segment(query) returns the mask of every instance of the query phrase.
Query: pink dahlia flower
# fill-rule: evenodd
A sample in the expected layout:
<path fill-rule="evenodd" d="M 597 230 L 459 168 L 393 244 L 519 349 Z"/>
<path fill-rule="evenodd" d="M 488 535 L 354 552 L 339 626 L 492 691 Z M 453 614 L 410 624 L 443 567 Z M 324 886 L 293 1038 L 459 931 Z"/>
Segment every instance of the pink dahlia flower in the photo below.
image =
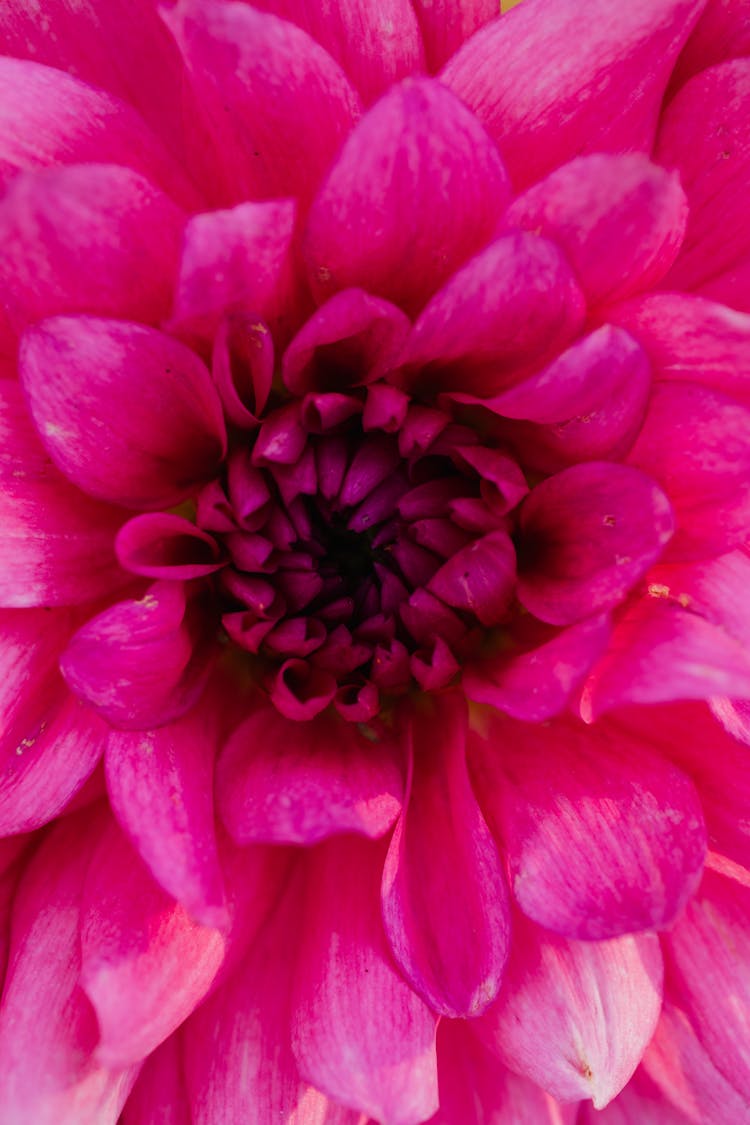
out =
<path fill-rule="evenodd" d="M 262 0 L 255 5 L 227 0 L 4 0 L 0 7 L 0 431 L 0 747 L 0 1121 L 5 1125 L 419 1125 L 724 1125 L 750 1121 L 750 238 L 750 3 L 742 0 L 529 0 L 498 16 L 495 0 Z"/>

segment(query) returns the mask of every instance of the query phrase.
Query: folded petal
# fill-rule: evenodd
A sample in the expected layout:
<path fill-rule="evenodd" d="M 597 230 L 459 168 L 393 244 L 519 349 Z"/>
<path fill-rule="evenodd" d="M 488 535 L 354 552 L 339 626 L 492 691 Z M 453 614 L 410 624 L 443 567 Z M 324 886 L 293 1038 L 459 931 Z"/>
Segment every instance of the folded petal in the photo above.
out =
<path fill-rule="evenodd" d="M 687 223 L 687 202 L 678 177 L 665 171 L 640 154 L 613 156 L 597 154 L 572 160 L 516 198 L 505 216 L 505 225 L 548 237 L 563 249 L 590 304 L 606 303 L 654 286 L 667 272 L 677 255 Z"/>
<path fill-rule="evenodd" d="M 497 1002 L 475 1025 L 481 1039 L 497 1053 L 505 1064 L 563 1101 L 590 1098 L 597 1109 L 606 1105 L 626 1084 L 636 1068 L 656 1026 L 661 1006 L 663 967 L 658 938 L 654 935 L 636 935 L 595 942 L 567 941 L 521 919 L 514 927 L 514 940 L 506 979 Z"/>
<path fill-rule="evenodd" d="M 661 555 L 672 534 L 674 525 L 671 505 L 662 491 L 649 477 L 626 466 L 602 462 L 590 462 L 567 469 L 536 486 L 521 507 L 518 543 L 519 573 L 517 595 L 522 605 L 541 620 L 565 626 L 617 605 L 636 582 Z"/>
<path fill-rule="evenodd" d="M 412 767 L 406 806 L 392 838 L 383 873 L 383 920 L 395 959 L 413 987 L 437 1012 L 452 1017 L 475 1016 L 485 1010 L 499 990 L 509 946 L 509 910 L 507 886 L 496 846 L 472 793 L 464 756 L 468 710 L 458 695 L 440 698 L 431 714 L 414 715 L 410 724 Z"/>
<path fill-rule="evenodd" d="M 310 213 L 303 247 L 312 285 L 320 300 L 340 289 L 359 286 L 413 312 L 467 259 L 491 237 L 509 197 L 509 181 L 495 146 L 465 107 L 440 84 L 426 80 L 409 80 L 391 90 L 363 119 L 348 139 L 319 191 Z"/>
<path fill-rule="evenodd" d="M 0 1047 L 4 1064 L 0 1072 L 0 1119 L 39 1125 L 114 1125 L 136 1075 L 133 1068 L 111 1072 L 93 1057 L 99 1033 L 94 1012 L 78 984 L 81 964 L 79 934 L 80 902 L 86 869 L 102 830 L 102 816 L 88 811 L 61 821 L 44 841 L 23 875 L 14 905 L 10 960 L 0 1013 Z"/>
<path fill-rule="evenodd" d="M 212 574 L 227 564 L 217 540 L 184 517 L 166 513 L 147 513 L 130 519 L 119 531 L 116 541 L 116 551 L 122 567 L 134 574 L 155 578 L 186 581 Z"/>
<path fill-rule="evenodd" d="M 437 71 L 477 29 L 497 16 L 499 11 L 497 0 L 463 0 L 459 5 L 445 0 L 413 0 L 413 6 L 416 11 L 424 42 L 429 71 Z"/>
<path fill-rule="evenodd" d="M 339 65 L 312 37 L 293 24 L 242 3 L 206 3 L 202 0 L 182 0 L 165 15 L 190 69 L 217 148 L 223 157 L 216 172 L 224 176 L 235 201 L 292 196 L 308 201 L 328 165 L 359 113 L 359 99 Z"/>
<path fill-rule="evenodd" d="M 124 729 L 145 730 L 168 723 L 186 712 L 198 698 L 204 686 L 212 653 L 202 605 L 194 599 L 187 600 L 184 584 L 163 582 L 150 587 L 141 599 L 119 602 L 88 621 L 73 637 L 61 658 L 60 665 L 68 686 L 113 725 Z"/>
<path fill-rule="evenodd" d="M 42 447 L 28 413 L 18 382 L 4 378 L 0 383 L 0 605 L 11 607 L 46 606 L 79 604 L 121 587 L 127 579 L 116 560 L 114 549 L 115 534 L 122 521 L 122 511 L 78 493 L 53 466 Z"/>
<path fill-rule="evenodd" d="M 654 386 L 642 429 L 628 457 L 628 462 L 647 473 L 663 486 L 674 508 L 676 519 L 675 535 L 669 549 L 669 557 L 676 559 L 699 558 L 729 550 L 745 541 L 750 510 L 750 494 L 746 486 L 750 471 L 750 410 L 721 393 L 698 384 L 675 381 Z"/>
<path fill-rule="evenodd" d="M 417 1125 L 436 1111 L 438 1097 L 435 1046 L 435 1017 L 392 966 L 380 917 L 378 887 L 384 852 L 379 845 L 349 837 L 346 841 L 329 841 L 309 853 L 310 868 L 292 1018 L 293 1048 L 302 1076 L 328 1096 L 393 1125 Z"/>
<path fill-rule="evenodd" d="M 327 714 L 305 722 L 293 722 L 281 716 L 272 706 L 262 706 L 236 729 L 221 752 L 217 772 L 217 798 L 221 815 L 231 835 L 238 843 L 263 842 L 312 844 L 333 833 L 354 832 L 371 837 L 383 836 L 400 812 L 403 781 L 399 765 L 398 747 L 394 744 L 368 740 L 354 725 Z"/>
<path fill-rule="evenodd" d="M 226 437 L 220 403 L 207 369 L 193 352 L 169 336 L 141 325 L 86 317 L 54 317 L 26 331 L 21 345 L 20 372 L 35 423 L 56 465 L 80 488 L 93 495 L 132 507 L 161 508 L 178 503 L 215 472 L 226 449 Z"/>
<path fill-rule="evenodd" d="M 527 373 L 529 368 L 540 366 L 570 342 L 583 322 L 586 305 L 569 266 L 558 249 L 548 240 L 524 233 L 512 233 L 493 242 L 455 274 L 432 299 L 417 319 L 400 360 L 399 381 L 410 388 L 455 391 L 489 398 Z"/>
<path fill-rule="evenodd" d="M 428 588 L 448 605 L 473 614 L 482 624 L 490 626 L 502 621 L 507 612 L 514 589 L 516 558 L 512 542 L 506 533 L 497 531 L 476 540 L 458 551 L 447 560 L 430 580 Z"/>
<path fill-rule="evenodd" d="M 679 172 L 688 199 L 690 214 L 682 252 L 664 283 L 671 288 L 695 290 L 705 296 L 743 310 L 750 311 L 750 226 L 745 205 L 745 186 L 750 169 L 750 59 L 736 59 L 711 68 L 697 75 L 679 92 L 666 109 L 659 134 L 656 156 L 660 163 Z"/>
<path fill-rule="evenodd" d="M 7 183 L 20 171 L 46 167 L 51 165 L 93 162 L 124 165 L 142 174 L 182 205 L 192 209 L 198 205 L 198 193 L 178 165 L 138 114 L 129 105 L 73 76 L 37 62 L 0 57 L 0 182 Z"/>
<path fill-rule="evenodd" d="M 81 907 L 81 985 L 96 1012 L 100 1035 L 95 1057 L 116 1070 L 140 1061 L 173 1032 L 205 995 L 224 958 L 224 940 L 217 930 L 193 923 L 186 911 L 158 887 L 115 823 L 110 823 L 98 844 L 87 872 Z"/>
<path fill-rule="evenodd" d="M 650 151 L 662 97 L 675 60 L 706 0 L 643 0 L 613 7 L 610 0 L 596 0 L 587 7 L 587 27 L 582 36 L 579 11 L 562 0 L 538 0 L 531 4 L 522 4 L 481 30 L 448 63 L 441 78 L 474 111 L 501 148 L 516 187 L 525 186 L 581 152 Z"/>
<path fill-rule="evenodd" d="M 691 780 L 644 742 L 602 722 L 593 728 L 564 717 L 542 727 L 499 717 L 486 723 L 484 732 L 470 736 L 470 760 L 476 791 L 493 833 L 507 850 L 512 888 L 522 910 L 536 922 L 568 938 L 599 940 L 644 929 L 668 926 L 699 882 L 706 849 L 706 833 L 698 794 Z"/>
<path fill-rule="evenodd" d="M 192 917 L 206 925 L 219 927 L 225 923 L 224 893 L 214 825 L 213 770 L 217 736 L 217 714 L 205 700 L 185 718 L 152 731 L 133 732 L 111 731 L 106 748 L 107 789 L 113 812 L 158 884 L 181 903 Z"/>

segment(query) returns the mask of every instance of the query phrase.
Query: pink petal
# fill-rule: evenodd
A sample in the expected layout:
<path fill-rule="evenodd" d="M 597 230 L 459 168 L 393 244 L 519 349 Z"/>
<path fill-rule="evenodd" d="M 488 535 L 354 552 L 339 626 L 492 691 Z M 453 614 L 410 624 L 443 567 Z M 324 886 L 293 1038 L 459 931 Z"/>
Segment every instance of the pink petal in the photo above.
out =
<path fill-rule="evenodd" d="M 449 605 L 472 614 L 484 625 L 495 625 L 505 618 L 514 590 L 516 557 L 512 542 L 506 532 L 493 532 L 473 542 L 452 555 L 429 581 L 429 590 Z"/>
<path fill-rule="evenodd" d="M 91 619 L 75 634 L 61 658 L 60 665 L 69 687 L 113 725 L 125 729 L 145 730 L 168 723 L 188 710 L 203 690 L 212 648 L 207 639 L 203 605 L 197 600 L 187 601 L 184 584 L 163 582 L 152 585 L 141 599 L 119 602 Z"/>
<path fill-rule="evenodd" d="M 563 1101 L 591 1098 L 596 1109 L 602 1108 L 626 1085 L 637 1066 L 655 1028 L 661 1007 L 663 967 L 659 943 L 656 935 L 636 935 L 595 942 L 567 941 L 519 919 L 506 980 L 497 1003 L 476 1024 L 480 1038 L 496 1051 L 505 1064 Z"/>
<path fill-rule="evenodd" d="M 422 70 L 424 64 L 422 43 L 413 7 L 407 0 L 386 0 L 374 5 L 365 0 L 354 0 L 328 5 L 321 5 L 304 0 L 261 0 L 253 6 L 273 13 L 300 26 L 328 51 L 344 70 L 367 104 L 395 82 L 411 73 Z"/>
<path fill-rule="evenodd" d="M 510 168 L 514 184 L 522 188 L 581 152 L 650 150 L 662 96 L 676 58 L 703 6 L 702 0 L 643 0 L 613 8 L 609 0 L 595 0 L 588 6 L 586 34 L 582 36 L 579 10 L 560 0 L 539 0 L 531 5 L 522 4 L 481 30 L 450 60 L 441 78 L 473 110 L 500 146 Z"/>
<path fill-rule="evenodd" d="M 134 324 L 83 317 L 54 317 L 26 331 L 21 346 L 20 371 L 35 423 L 55 463 L 80 488 L 93 495 L 132 507 L 169 507 L 192 493 L 196 485 L 214 474 L 227 445 L 220 404 L 208 372 L 196 355 L 177 341 L 153 329 Z"/>
<path fill-rule="evenodd" d="M 655 385 L 641 432 L 627 460 L 650 475 L 663 486 L 674 506 L 678 526 L 669 552 L 672 558 L 699 558 L 727 551 L 745 541 L 750 510 L 750 497 L 746 485 L 750 469 L 750 410 L 717 391 L 692 383 L 670 382 Z"/>
<path fill-rule="evenodd" d="M 368 384 L 380 378 L 393 367 L 410 327 L 408 319 L 400 309 L 359 289 L 346 289 L 334 295 L 306 322 L 286 349 L 282 363 L 282 375 L 285 385 L 296 395 L 312 391 L 343 391 L 355 386 Z"/>
<path fill-rule="evenodd" d="M 8 183 L 18 172 L 60 164 L 85 163 L 105 163 L 132 168 L 160 187 L 184 207 L 196 207 L 199 196 L 180 168 L 140 117 L 129 105 L 59 70 L 30 61 L 0 57 L 0 182 Z"/>
<path fill-rule="evenodd" d="M 413 766 L 406 806 L 392 838 L 383 873 L 383 919 L 395 959 L 411 984 L 436 1012 L 453 1017 L 478 1015 L 495 999 L 501 982 L 509 947 L 509 914 L 507 886 L 497 850 L 471 790 L 465 759 L 465 743 L 468 712 L 459 696 L 442 697 L 432 714 L 415 715 L 409 727 Z"/>
<path fill-rule="evenodd" d="M 136 1074 L 132 1069 L 116 1072 L 104 1069 L 94 1058 L 98 1032 L 95 1014 L 78 984 L 81 963 L 79 927 L 81 889 L 90 857 L 101 831 L 101 817 L 87 812 L 64 820 L 49 834 L 23 875 L 14 906 L 11 955 L 0 1014 L 0 1049 L 4 1063 L 0 1073 L 0 1120 L 38 1125 L 114 1125 Z"/>
<path fill-rule="evenodd" d="M 113 812 L 159 885 L 181 903 L 193 918 L 205 925 L 219 927 L 226 924 L 222 875 L 219 864 L 214 822 L 213 772 L 217 735 L 215 728 L 217 717 L 205 701 L 184 718 L 156 730 L 132 733 L 111 731 L 106 750 L 107 789 Z"/>
<path fill-rule="evenodd" d="M 750 390 L 746 373 L 750 366 L 750 316 L 696 296 L 670 293 L 656 293 L 617 305 L 607 311 L 607 318 L 621 326 L 641 343 L 651 362 L 655 378 L 660 381 L 696 382 L 735 398 L 746 406 L 750 406 Z"/>
<path fill-rule="evenodd" d="M 226 418 L 241 429 L 255 429 L 270 394 L 274 371 L 274 349 L 272 336 L 267 326 L 249 313 L 236 312 L 228 315 L 221 323 L 214 338 L 212 353 L 212 374 L 219 393 Z"/>
<path fill-rule="evenodd" d="M 644 155 L 596 155 L 579 158 L 561 167 L 517 198 L 505 216 L 505 224 L 549 238 L 563 249 L 590 303 L 596 304 L 614 300 L 651 287 L 663 277 L 677 256 L 687 221 L 687 202 L 678 177 L 651 163 Z M 614 255 L 611 251 L 615 244 L 619 251 Z"/>
<path fill-rule="evenodd" d="M 589 1102 L 582 1105 L 578 1125 L 688 1125 L 690 1118 L 686 1117 L 667 1101 L 659 1089 L 640 1067 L 625 1088 L 620 1093 L 604 1110 L 595 1110 Z"/>
<path fill-rule="evenodd" d="M 462 686 L 468 698 L 475 702 L 488 704 L 518 719 L 535 722 L 546 720 L 563 711 L 572 694 L 580 685 L 595 662 L 603 655 L 611 634 L 611 624 L 607 615 L 599 615 L 563 629 L 524 651 L 507 653 L 469 666 L 463 675 Z"/>
<path fill-rule="evenodd" d="M 418 1125 L 437 1109 L 437 1074 L 435 1050 L 435 1017 L 392 967 L 379 913 L 378 890 L 384 850 L 376 844 L 354 838 L 327 842 L 310 853 L 307 906 L 301 931 L 301 945 L 292 1026 L 293 1048 L 302 1076 L 327 1095 L 391 1125 Z"/>
<path fill-rule="evenodd" d="M 750 20 L 746 6 L 736 0 L 710 0 L 680 56 L 672 80 L 672 88 L 677 89 L 693 75 L 727 59 L 750 55 Z"/>
<path fill-rule="evenodd" d="M 582 324 L 585 310 L 582 296 L 569 267 L 556 247 L 545 239 L 519 232 L 496 240 L 457 272 L 431 300 L 416 322 L 400 360 L 404 370 L 399 379 L 409 387 L 429 389 L 430 393 L 443 389 L 489 397 L 520 378 L 531 365 L 539 366 L 568 344 Z"/>
<path fill-rule="evenodd" d="M 709 297 L 750 312 L 750 272 L 746 261 L 750 248 L 750 231 L 745 204 L 745 186 L 750 168 L 750 128 L 747 121 L 750 108 L 750 59 L 737 59 L 712 68 L 696 76 L 678 93 L 665 112 L 658 140 L 657 157 L 660 163 L 679 172 L 690 205 L 690 216 L 682 253 L 665 282 L 670 288 L 693 289 Z"/>
<path fill-rule="evenodd" d="M 656 1032 L 643 1060 L 643 1068 L 646 1074 L 660 1089 L 663 1098 L 680 1110 L 690 1125 L 725 1125 L 729 1122 L 745 1125 L 750 1121 L 750 1109 L 747 1102 L 714 1066 L 700 1041 L 694 1033 L 686 1016 L 676 1005 L 666 1002 Z"/>
<path fill-rule="evenodd" d="M 664 939 L 665 955 L 673 994 L 686 1012 L 701 1043 L 714 1065 L 726 1079 L 746 1100 L 750 1101 L 750 922 L 750 885 L 707 870 L 701 889 L 689 902 L 684 913 Z"/>
<path fill-rule="evenodd" d="M 497 1056 L 489 1051 L 473 1033 L 473 1025 L 460 1021 L 443 1020 L 438 1031 L 438 1051 L 440 1107 L 436 1115 L 430 1119 L 430 1125 L 522 1125 L 575 1125 L 577 1105 L 560 1105 L 536 1084 L 504 1068 L 498 1061 Z"/>
<path fill-rule="evenodd" d="M 463 0 L 459 5 L 446 0 L 413 0 L 424 42 L 428 65 L 431 71 L 437 71 L 478 28 L 498 15 L 499 6 L 496 0 Z"/>
<path fill-rule="evenodd" d="M 225 942 L 218 931 L 193 923 L 184 909 L 169 898 L 156 884 L 113 822 L 97 844 L 87 873 L 81 908 L 81 985 L 96 1011 L 100 1034 L 96 1057 L 110 1067 L 121 1068 L 143 1059 L 183 1021 L 204 996 L 222 963 Z"/>
<path fill-rule="evenodd" d="M 177 580 L 188 580 L 202 577 L 215 572 L 227 563 L 215 539 L 184 517 L 163 513 L 150 513 L 132 518 L 120 529 L 116 541 L 116 551 L 121 565 L 132 573 L 154 578 Z"/>
<path fill-rule="evenodd" d="M 0 379 L 0 604 L 4 606 L 64 605 L 89 601 L 122 586 L 127 579 L 114 558 L 114 536 L 122 520 L 122 512 L 80 494 L 56 471 L 42 448 L 27 411 L 18 382 Z"/>
<path fill-rule="evenodd" d="M 264 842 L 312 844 L 333 833 L 354 832 L 373 837 L 384 835 L 399 814 L 403 785 L 395 746 L 370 742 L 354 726 L 326 714 L 306 723 L 291 723 L 269 706 L 263 706 L 237 728 L 228 741 L 219 760 L 217 776 L 217 798 L 223 820 L 237 843 Z"/>
<path fill-rule="evenodd" d="M 493 144 L 464 106 L 438 83 L 425 80 L 409 80 L 391 90 L 364 118 L 348 139 L 321 188 L 310 212 L 304 246 L 311 282 L 320 300 L 340 289 L 359 285 L 374 295 L 385 297 L 411 312 L 419 308 L 450 274 L 489 239 L 508 199 L 509 186 L 504 167 Z"/>
<path fill-rule="evenodd" d="M 340 67 L 308 34 L 292 24 L 241 3 L 206 3 L 202 0 L 183 0 L 166 16 L 194 78 L 195 87 L 209 121 L 215 144 L 224 157 L 216 172 L 224 175 L 235 201 L 293 196 L 308 200 L 359 113 L 359 99 Z"/>
<path fill-rule="evenodd" d="M 82 311 L 156 323 L 168 313 L 184 215 L 167 196 L 137 173 L 122 167 L 89 164 L 22 174 L 12 182 L 0 205 L 0 237 L 3 247 L 0 274 L 5 308 L 12 323 L 19 331 L 27 324 L 51 314 Z"/>
<path fill-rule="evenodd" d="M 180 1034 L 176 1033 L 167 1039 L 145 1060 L 122 1114 L 120 1125 L 193 1125 L 185 1085 Z"/>
<path fill-rule="evenodd" d="M 473 735 L 469 746 L 473 778 L 489 825 L 508 852 L 512 888 L 523 911 L 541 925 L 569 938 L 599 940 L 642 929 L 666 926 L 675 918 L 699 881 L 706 848 L 706 834 L 697 790 L 685 775 L 654 752 L 647 743 L 601 723 L 591 729 L 568 717 L 542 727 L 499 718 L 488 724 L 486 735 Z"/>
<path fill-rule="evenodd" d="M 607 463 L 590 462 L 567 469 L 537 486 L 523 504 L 520 516 L 518 598 L 522 605 L 541 620 L 560 625 L 567 625 L 617 605 L 641 576 L 659 558 L 674 529 L 671 507 L 663 492 L 647 476 L 628 467 Z"/>
<path fill-rule="evenodd" d="M 262 203 L 246 202 L 232 208 L 194 215 L 185 227 L 171 323 L 172 329 L 189 339 L 208 345 L 213 340 L 224 314 L 245 312 L 288 334 L 294 327 L 295 309 L 299 302 L 291 251 L 296 212 L 294 200 L 276 200 Z"/>

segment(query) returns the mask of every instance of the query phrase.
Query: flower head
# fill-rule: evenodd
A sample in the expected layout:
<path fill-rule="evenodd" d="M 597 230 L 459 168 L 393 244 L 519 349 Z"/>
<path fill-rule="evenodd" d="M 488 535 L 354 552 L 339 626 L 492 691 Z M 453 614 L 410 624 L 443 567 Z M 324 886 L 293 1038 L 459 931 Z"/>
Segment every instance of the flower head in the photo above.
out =
<path fill-rule="evenodd" d="M 244 4 L 238 0 L 90 0 L 84 5 L 7 0 L 0 14 L 0 364 L 0 702 L 3 760 L 0 776 L 0 1120 L 17 1125 L 292 1123 L 726 1122 L 750 1113 L 750 875 L 748 871 L 750 314 L 750 71 L 747 5 L 710 0 L 592 0 L 528 0 L 499 15 L 493 0 Z"/>

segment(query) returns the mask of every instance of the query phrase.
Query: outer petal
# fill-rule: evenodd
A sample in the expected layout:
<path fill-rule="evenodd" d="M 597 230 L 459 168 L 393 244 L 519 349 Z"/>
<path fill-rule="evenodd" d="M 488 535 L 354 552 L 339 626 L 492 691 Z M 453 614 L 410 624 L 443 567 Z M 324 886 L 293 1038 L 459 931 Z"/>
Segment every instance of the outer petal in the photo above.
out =
<path fill-rule="evenodd" d="M 659 162 L 678 171 L 686 191 L 690 208 L 690 217 L 682 253 L 665 282 L 671 288 L 696 290 L 706 296 L 750 312 L 750 226 L 745 205 L 745 190 L 750 168 L 750 59 L 738 59 L 717 66 L 696 76 L 678 94 L 666 110 L 659 136 L 656 154 Z"/>
<path fill-rule="evenodd" d="M 687 202 L 678 177 L 651 163 L 646 157 L 637 154 L 618 156 L 594 155 L 571 161 L 519 196 L 509 209 L 505 219 L 507 225 L 540 234 L 558 243 L 566 254 L 590 303 L 597 304 L 650 288 L 665 275 L 677 255 L 687 223 Z M 611 253 L 616 244 L 618 253 Z"/>
<path fill-rule="evenodd" d="M 742 0 L 710 0 L 679 58 L 672 80 L 672 88 L 678 88 L 694 74 L 725 60 L 750 54 L 750 14 Z"/>
<path fill-rule="evenodd" d="M 451 273 L 489 239 L 508 200 L 508 177 L 495 147 L 466 108 L 440 84 L 424 80 L 408 80 L 388 93 L 366 116 L 350 136 L 322 186 L 312 208 L 305 237 L 304 250 L 314 291 L 321 299 L 340 289 L 359 286 L 404 307 L 407 312 L 417 310 Z"/>
<path fill-rule="evenodd" d="M 224 157 L 216 172 L 223 173 L 235 200 L 296 196 L 309 200 L 328 164 L 359 114 L 359 99 L 343 72 L 326 51 L 298 27 L 241 3 L 206 3 L 201 0 L 181 0 L 167 18 L 193 74 L 196 88 L 207 114 L 217 149 Z"/>
<path fill-rule="evenodd" d="M 565 259 L 550 241 L 524 233 L 515 233 L 496 240 L 458 271 L 431 300 L 416 321 L 401 358 L 400 382 L 432 392 L 442 389 L 474 394 L 486 398 L 496 394 L 508 384 L 517 381 L 532 367 L 540 366 L 569 343 L 582 324 L 585 312 L 583 297 Z"/>
<path fill-rule="evenodd" d="M 113 811 L 158 883 L 184 906 L 193 918 L 207 925 L 220 926 L 226 922 L 222 876 L 218 857 L 213 810 L 213 769 L 217 734 L 215 729 L 217 717 L 206 700 L 185 718 L 151 732 L 111 732 L 106 751 L 107 788 Z"/>
<path fill-rule="evenodd" d="M 156 323 L 168 313 L 176 270 L 179 241 L 185 214 L 162 192 L 137 173 L 124 167 L 91 164 L 57 168 L 17 176 L 0 203 L 0 240 L 3 246 L 0 273 L 4 304 L 11 323 L 20 331 L 26 324 L 53 314 L 80 311 Z"/>
<path fill-rule="evenodd" d="M 322 5 L 315 0 L 261 0 L 253 6 L 272 12 L 300 26 L 328 51 L 344 70 L 367 104 L 395 82 L 413 72 L 422 70 L 424 65 L 423 48 L 414 9 L 409 0 L 387 0 L 376 5 L 364 0 L 337 0 L 333 3 Z"/>
<path fill-rule="evenodd" d="M 664 89 L 678 53 L 706 0 L 640 0 L 613 7 L 610 0 L 594 0 L 588 5 L 586 33 L 582 36 L 579 9 L 559 0 L 534 0 L 520 5 L 476 34 L 449 62 L 441 77 L 477 115 L 502 149 L 517 187 L 525 186 L 581 152 L 650 150 Z"/>
<path fill-rule="evenodd" d="M 395 1125 L 417 1125 L 437 1109 L 437 1080 L 435 1046 L 435 1018 L 391 965 L 379 914 L 378 897 L 382 848 L 369 842 L 351 839 L 328 842 L 311 852 L 307 902 L 293 1011 L 293 1047 L 302 1075 L 331 1097 Z"/>
<path fill-rule="evenodd" d="M 4 1064 L 0 1072 L 0 1118 L 6 1121 L 42 1125 L 114 1125 L 136 1073 L 132 1069 L 113 1073 L 103 1068 L 93 1057 L 98 1035 L 95 1014 L 78 984 L 81 960 L 79 938 L 80 896 L 87 865 L 101 830 L 101 818 L 88 811 L 62 821 L 47 838 L 25 872 L 14 904 L 11 954 L 0 1015 L 0 1047 Z"/>
<path fill-rule="evenodd" d="M 217 771 L 217 797 L 221 814 L 230 833 L 238 843 L 261 842 L 312 844 L 335 832 L 355 832 L 372 837 L 383 836 L 399 814 L 403 787 L 396 744 L 371 742 L 351 724 L 327 715 L 300 724 L 284 718 L 272 706 L 262 706 L 235 730 L 222 752 Z"/>
<path fill-rule="evenodd" d="M 226 437 L 220 403 L 208 372 L 197 356 L 183 345 L 158 331 L 135 324 L 84 317 L 54 317 L 27 331 L 22 342 L 20 360 L 21 376 L 37 428 L 57 465 L 80 488 L 93 495 L 133 507 L 161 508 L 176 504 L 214 473 L 225 451 Z"/>
<path fill-rule="evenodd" d="M 145 1057 L 181 1023 L 203 997 L 219 969 L 224 955 L 224 940 L 218 932 L 190 921 L 184 909 L 171 900 L 156 884 L 113 822 L 96 847 L 86 878 L 81 917 L 81 984 L 96 1011 L 100 1032 L 97 1057 L 113 1068 L 125 1067 Z"/>
<path fill-rule="evenodd" d="M 619 1095 L 602 1110 L 595 1110 L 590 1103 L 583 1104 L 577 1125 L 689 1125 L 690 1118 L 685 1116 L 669 1102 L 641 1067 Z"/>
<path fill-rule="evenodd" d="M 536 922 L 568 938 L 599 940 L 638 930 L 666 926 L 675 918 L 698 883 L 706 851 L 706 834 L 698 795 L 690 779 L 642 742 L 602 723 L 591 729 L 571 719 L 560 719 L 545 728 L 498 718 L 487 722 L 486 734 L 475 734 L 470 743 L 472 776 L 487 819 L 508 853 L 511 883 L 520 908 Z"/>
<path fill-rule="evenodd" d="M 394 956 L 409 981 L 435 1011 L 448 1016 L 474 1016 L 485 1010 L 498 993 L 509 946 L 509 912 L 507 887 L 497 850 L 471 790 L 464 757 L 468 710 L 459 695 L 440 699 L 432 714 L 416 714 L 411 721 L 412 773 L 408 802 L 392 838 L 383 874 L 383 918 Z"/>
<path fill-rule="evenodd" d="M 193 1125 L 186 1092 L 181 1043 L 181 1036 L 176 1033 L 171 1036 L 146 1059 L 122 1113 L 121 1125 Z"/>
<path fill-rule="evenodd" d="M 56 470 L 44 452 L 27 411 L 18 382 L 0 380 L 0 605 L 21 607 L 74 604 L 94 599 L 122 585 L 126 579 L 115 558 L 114 537 L 123 517 L 121 511 L 79 494 Z"/>
<path fill-rule="evenodd" d="M 498 15 L 499 7 L 497 0 L 464 0 L 458 5 L 447 0 L 412 0 L 422 32 L 429 70 L 438 70 L 477 29 Z"/>
<path fill-rule="evenodd" d="M 661 1006 L 663 967 L 658 938 L 654 935 L 633 935 L 602 942 L 566 941 L 520 919 L 514 937 L 507 977 L 497 1003 L 475 1025 L 481 1039 L 491 1046 L 507 1065 L 563 1101 L 591 1098 L 596 1108 L 602 1108 L 625 1086 L 638 1064 L 656 1026 Z"/>
<path fill-rule="evenodd" d="M 571 467 L 539 484 L 524 502 L 520 512 L 518 548 L 519 576 L 517 595 L 521 604 L 538 618 L 556 625 L 568 625 L 620 604 L 633 585 L 661 555 L 673 532 L 674 520 L 671 505 L 662 491 L 649 477 L 630 468 L 603 462 L 591 462 Z"/>
<path fill-rule="evenodd" d="M 195 189 L 138 114 L 126 104 L 59 70 L 29 61 L 0 57 L 0 182 L 6 183 L 19 171 L 57 164 L 95 162 L 126 165 L 141 173 L 187 207 L 196 207 L 198 197 Z"/>

